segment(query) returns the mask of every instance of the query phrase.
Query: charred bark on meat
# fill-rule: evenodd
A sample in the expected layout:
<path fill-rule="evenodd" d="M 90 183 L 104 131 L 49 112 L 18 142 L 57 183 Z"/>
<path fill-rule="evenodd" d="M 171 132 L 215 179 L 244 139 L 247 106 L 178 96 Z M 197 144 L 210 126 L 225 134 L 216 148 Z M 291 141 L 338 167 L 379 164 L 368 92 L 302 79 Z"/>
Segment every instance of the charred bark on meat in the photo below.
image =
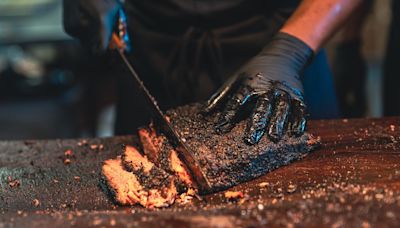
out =
<path fill-rule="evenodd" d="M 218 191 L 223 190 L 243 182 L 251 180 L 275 169 L 288 164 L 303 157 L 318 146 L 319 142 L 308 133 L 296 138 L 286 136 L 278 143 L 271 142 L 267 137 L 263 137 L 259 144 L 254 146 L 247 145 L 242 139 L 246 126 L 245 120 L 240 122 L 228 133 L 221 135 L 215 133 L 213 124 L 218 116 L 216 114 L 206 117 L 200 114 L 201 107 L 198 103 L 193 105 L 183 106 L 167 112 L 172 124 L 180 136 L 193 151 L 201 166 L 201 168 L 209 180 L 213 191 Z"/>

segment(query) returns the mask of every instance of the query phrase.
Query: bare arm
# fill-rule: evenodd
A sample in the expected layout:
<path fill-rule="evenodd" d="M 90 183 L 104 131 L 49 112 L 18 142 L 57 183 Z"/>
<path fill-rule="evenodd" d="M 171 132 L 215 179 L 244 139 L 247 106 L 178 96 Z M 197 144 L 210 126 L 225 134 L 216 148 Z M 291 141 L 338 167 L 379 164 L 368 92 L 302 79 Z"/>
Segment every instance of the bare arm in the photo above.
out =
<path fill-rule="evenodd" d="M 303 0 L 298 8 L 282 28 L 281 31 L 296 37 L 310 46 L 316 52 L 324 43 L 351 14 L 356 8 L 360 6 L 363 0 Z"/>

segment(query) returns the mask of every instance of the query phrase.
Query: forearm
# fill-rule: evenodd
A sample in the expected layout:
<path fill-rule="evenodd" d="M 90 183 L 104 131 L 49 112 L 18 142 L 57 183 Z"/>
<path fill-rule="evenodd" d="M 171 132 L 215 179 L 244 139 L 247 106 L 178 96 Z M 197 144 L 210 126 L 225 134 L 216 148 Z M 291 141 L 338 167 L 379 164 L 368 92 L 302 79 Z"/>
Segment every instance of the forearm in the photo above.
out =
<path fill-rule="evenodd" d="M 360 6 L 363 0 L 303 0 L 298 8 L 285 24 L 280 31 L 287 33 L 298 38 L 310 46 L 316 52 L 324 43 L 336 30 L 351 14 L 356 8 Z"/>

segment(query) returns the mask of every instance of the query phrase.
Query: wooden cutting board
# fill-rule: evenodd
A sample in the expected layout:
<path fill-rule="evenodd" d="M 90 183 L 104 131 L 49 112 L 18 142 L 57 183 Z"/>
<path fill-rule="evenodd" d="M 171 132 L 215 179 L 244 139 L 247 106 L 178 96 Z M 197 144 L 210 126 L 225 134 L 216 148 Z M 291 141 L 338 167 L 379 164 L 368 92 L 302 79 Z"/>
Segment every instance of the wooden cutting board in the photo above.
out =
<path fill-rule="evenodd" d="M 400 118 L 337 120 L 325 121 L 310 121 L 309 132 L 322 137 L 322 147 L 302 160 L 276 170 L 254 180 L 230 189 L 244 192 L 244 199 L 233 202 L 228 201 L 222 192 L 207 196 L 204 201 L 195 200 L 191 203 L 184 205 L 177 204 L 167 209 L 151 211 L 137 207 L 130 208 L 118 207 L 114 208 L 108 198 L 100 189 L 97 178 L 101 162 L 105 159 L 112 158 L 119 154 L 121 143 L 134 144 L 136 140 L 132 137 L 120 137 L 88 140 L 89 144 L 104 144 L 104 149 L 99 151 L 93 150 L 88 146 L 77 146 L 81 140 L 31 141 L 0 142 L 0 225 L 28 226 L 33 227 L 75 225 L 82 228 L 91 225 L 130 225 L 163 227 L 170 225 L 176 227 L 201 226 L 210 227 L 222 224 L 227 227 L 267 225 L 288 226 L 301 224 L 305 226 L 370 226 L 377 225 L 395 226 L 399 224 L 400 204 Z M 69 165 L 64 164 L 66 149 L 72 149 L 75 156 Z M 19 186 L 10 187 L 8 178 L 9 174 L 14 179 L 21 181 Z M 58 173 L 49 175 L 47 169 L 58 167 Z M 28 170 L 37 170 L 42 168 L 42 174 L 36 171 L 32 180 Z M 65 175 L 57 182 L 53 180 L 55 175 Z M 23 191 L 12 198 L 10 192 Z M 48 187 L 58 190 L 50 194 Z M 35 198 L 40 202 L 36 207 Z M 31 164 L 33 158 L 38 162 Z M 74 202 L 78 197 L 80 201 Z"/>

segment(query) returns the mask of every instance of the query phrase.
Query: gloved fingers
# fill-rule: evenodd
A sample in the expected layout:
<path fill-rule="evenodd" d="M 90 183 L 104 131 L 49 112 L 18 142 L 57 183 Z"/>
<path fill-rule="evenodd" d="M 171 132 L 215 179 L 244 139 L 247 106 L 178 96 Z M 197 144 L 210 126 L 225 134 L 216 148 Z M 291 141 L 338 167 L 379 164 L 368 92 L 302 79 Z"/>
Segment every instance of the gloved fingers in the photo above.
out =
<path fill-rule="evenodd" d="M 118 1 L 114 0 L 91 0 L 79 1 L 63 0 L 63 21 L 66 32 L 71 35 L 79 39 L 83 43 L 84 47 L 88 48 L 95 54 L 102 54 L 107 49 L 117 17 L 118 10 L 122 8 L 122 4 Z"/>
<path fill-rule="evenodd" d="M 297 100 L 293 100 L 292 104 L 291 119 L 289 129 L 289 134 L 292 136 L 300 136 L 304 133 L 306 126 L 306 121 L 305 114 L 306 106 L 303 101 Z"/>
<path fill-rule="evenodd" d="M 107 14 L 104 14 L 101 18 L 101 22 L 102 26 L 101 37 L 102 47 L 101 45 L 102 50 L 105 50 L 109 48 L 112 35 L 114 31 L 114 28 L 116 28 L 116 32 L 117 36 L 124 36 L 121 34 L 127 34 L 127 27 L 126 16 L 121 4 L 117 2 L 117 5 L 111 8 L 114 10 L 109 10 Z M 129 43 L 129 40 L 125 40 L 123 41 L 128 41 Z"/>
<path fill-rule="evenodd" d="M 224 103 L 229 96 L 240 84 L 240 82 L 243 80 L 239 80 L 240 75 L 238 74 L 237 74 L 227 80 L 210 98 L 206 103 L 205 106 L 202 111 L 203 114 L 210 114 L 210 113 L 215 111 L 217 107 L 218 107 L 223 103 Z"/>
<path fill-rule="evenodd" d="M 249 87 L 245 86 L 243 86 L 233 95 L 227 103 L 224 110 L 223 111 L 220 115 L 215 128 L 217 132 L 221 134 L 229 132 L 234 126 L 242 106 L 251 98 L 252 94 L 252 92 Z"/>
<path fill-rule="evenodd" d="M 289 115 L 290 107 L 290 99 L 289 94 L 284 91 L 277 89 L 274 94 L 274 112 L 270 120 L 268 134 L 271 140 L 275 142 L 279 141 L 283 136 L 285 132 L 287 125 Z"/>
<path fill-rule="evenodd" d="M 245 133 L 244 140 L 247 144 L 253 145 L 258 143 L 264 134 L 266 130 L 267 125 L 272 113 L 272 102 L 273 102 L 271 94 L 266 93 L 259 96 L 257 100 L 256 106 L 255 106 L 251 117 L 247 123 L 247 128 Z"/>

